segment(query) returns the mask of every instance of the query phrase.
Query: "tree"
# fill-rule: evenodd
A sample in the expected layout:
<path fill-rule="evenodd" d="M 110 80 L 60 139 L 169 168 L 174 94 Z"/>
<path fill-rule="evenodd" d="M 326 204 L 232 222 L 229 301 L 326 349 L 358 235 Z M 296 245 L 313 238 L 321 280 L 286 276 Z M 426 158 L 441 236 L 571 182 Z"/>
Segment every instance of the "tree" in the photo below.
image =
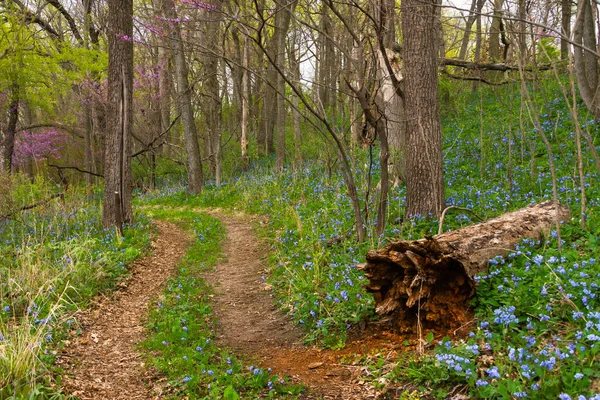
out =
<path fill-rule="evenodd" d="M 444 190 L 442 160 L 442 138 L 438 96 L 438 40 L 436 28 L 436 0 L 403 0 L 402 7 L 403 52 L 405 64 L 405 94 L 407 122 L 407 152 L 409 156 L 407 162 L 406 216 L 418 214 L 424 215 L 431 214 L 439 216 L 444 206 Z"/>
<path fill-rule="evenodd" d="M 175 67 L 175 74 L 177 99 L 180 107 L 182 118 L 187 156 L 188 191 L 191 193 L 197 194 L 201 192 L 204 182 L 200 153 L 200 149 L 192 105 L 191 96 L 192 87 L 189 85 L 188 76 L 188 68 L 185 56 L 179 20 L 172 1 L 170 0 L 165 0 L 164 11 L 165 15 L 171 22 L 171 42 Z"/>
<path fill-rule="evenodd" d="M 123 222 L 131 222 L 133 218 L 131 202 L 132 191 L 131 162 L 131 142 L 133 122 L 132 114 L 133 82 L 133 0 L 108 0 L 109 18 L 108 51 L 109 55 L 108 80 L 107 131 L 105 136 L 104 159 L 104 196 L 103 223 L 105 227 L 118 226 Z"/>
<path fill-rule="evenodd" d="M 577 81 L 581 96 L 590 112 L 596 117 L 600 117 L 600 100 L 598 95 L 600 87 L 600 68 L 598 64 L 597 45 L 597 41 L 595 31 L 596 27 L 596 23 L 593 9 L 589 0 L 579 0 L 578 5 L 577 16 L 574 28 L 574 61 Z"/>

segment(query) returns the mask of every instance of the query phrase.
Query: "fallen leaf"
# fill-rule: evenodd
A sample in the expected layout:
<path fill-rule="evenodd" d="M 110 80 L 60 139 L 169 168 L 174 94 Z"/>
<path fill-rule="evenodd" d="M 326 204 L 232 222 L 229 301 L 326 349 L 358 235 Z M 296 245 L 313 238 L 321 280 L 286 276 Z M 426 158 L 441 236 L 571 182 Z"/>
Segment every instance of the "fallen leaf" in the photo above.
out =
<path fill-rule="evenodd" d="M 315 362 L 308 365 L 309 370 L 310 369 L 315 369 L 323 365 L 323 362 Z"/>

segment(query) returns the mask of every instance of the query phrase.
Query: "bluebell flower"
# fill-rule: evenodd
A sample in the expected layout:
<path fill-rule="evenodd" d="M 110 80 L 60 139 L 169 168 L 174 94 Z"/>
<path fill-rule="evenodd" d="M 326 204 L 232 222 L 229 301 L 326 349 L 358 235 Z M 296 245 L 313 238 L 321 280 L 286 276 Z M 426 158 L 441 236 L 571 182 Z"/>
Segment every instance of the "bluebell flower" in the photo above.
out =
<path fill-rule="evenodd" d="M 493 367 L 486 369 L 486 373 L 492 378 L 496 378 L 497 379 L 501 378 L 501 376 L 496 366 L 493 366 Z"/>
<path fill-rule="evenodd" d="M 579 372 L 575 374 L 574 377 L 577 380 L 581 380 L 584 376 L 585 375 Z"/>
<path fill-rule="evenodd" d="M 475 384 L 479 387 L 480 386 L 487 386 L 489 383 L 487 381 L 480 379 L 478 380 L 477 380 Z"/>

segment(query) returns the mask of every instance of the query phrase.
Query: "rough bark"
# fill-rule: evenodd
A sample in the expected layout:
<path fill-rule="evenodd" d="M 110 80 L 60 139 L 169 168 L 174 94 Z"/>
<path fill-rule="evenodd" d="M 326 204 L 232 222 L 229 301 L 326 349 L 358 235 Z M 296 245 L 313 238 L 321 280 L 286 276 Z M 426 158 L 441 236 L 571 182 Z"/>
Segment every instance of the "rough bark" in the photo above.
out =
<path fill-rule="evenodd" d="M 278 75 L 276 66 L 278 50 L 277 47 L 279 41 L 278 37 L 281 29 L 274 29 L 272 35 L 268 41 L 266 48 L 267 58 L 273 61 L 267 63 L 266 75 L 264 84 L 264 96 L 261 119 L 259 129 L 257 136 L 258 151 L 259 155 L 266 155 L 274 152 L 274 133 L 277 111 L 277 85 Z M 277 25 L 277 16 L 275 16 L 275 25 Z"/>
<path fill-rule="evenodd" d="M 592 7 L 589 0 L 581 0 L 578 4 L 578 11 L 574 29 L 574 62 L 577 81 L 581 96 L 590 112 L 596 117 L 600 117 L 600 101 L 598 98 L 598 85 L 599 77 L 598 58 L 594 53 L 597 49 L 597 43 L 595 33 L 594 17 Z"/>
<path fill-rule="evenodd" d="M 561 0 L 561 24 L 562 34 L 560 44 L 561 42 L 561 60 L 568 60 L 569 58 L 570 46 L 569 39 L 571 35 L 571 19 L 572 13 L 571 4 L 571 0 Z"/>
<path fill-rule="evenodd" d="M 282 171 L 285 165 L 286 151 L 286 139 L 285 137 L 287 112 L 285 104 L 285 81 L 282 75 L 278 73 L 277 80 L 277 114 L 275 126 L 276 154 L 276 171 Z M 276 62 L 279 71 L 285 71 L 285 50 L 287 34 L 290 26 L 291 16 L 295 7 L 296 2 L 287 5 L 287 1 L 282 5 L 276 17 L 276 25 L 275 29 L 279 30 L 277 37 L 277 55 Z"/>
<path fill-rule="evenodd" d="M 187 156 L 188 192 L 196 194 L 200 193 L 203 187 L 203 175 L 198 138 L 193 111 L 191 96 L 192 89 L 189 84 L 187 63 L 185 59 L 184 47 L 181 35 L 181 30 L 178 22 L 173 22 L 171 28 L 171 41 L 175 66 L 176 86 L 176 91 L 181 113 L 185 140 L 185 145 Z M 173 2 L 169 0 L 164 0 L 168 2 L 164 8 L 165 16 L 172 21 L 177 21 L 177 16 Z"/>
<path fill-rule="evenodd" d="M 405 0 L 402 5 L 402 29 L 404 40 L 403 52 L 405 65 L 405 106 L 407 118 L 407 154 L 411 155 L 407 161 L 407 184 L 406 217 L 417 214 L 426 215 L 439 215 L 442 211 L 444 203 L 444 190 L 442 166 L 442 136 L 439 112 L 438 87 L 438 43 L 436 29 L 436 0 Z"/>
<path fill-rule="evenodd" d="M 501 59 L 500 46 L 500 36 L 502 28 L 502 19 L 503 13 L 502 8 L 505 0 L 494 0 L 494 5 L 492 21 L 490 28 L 489 41 L 489 56 L 493 61 L 497 61 Z"/>
<path fill-rule="evenodd" d="M 160 132 L 168 131 L 171 124 L 171 103 L 172 81 L 172 60 L 171 52 L 169 48 L 169 38 L 165 35 L 157 35 L 157 55 L 160 68 L 160 74 L 158 82 L 159 105 L 160 111 Z M 168 144 L 170 141 L 170 131 L 165 136 L 157 150 L 157 154 L 162 155 L 164 150 L 168 158 L 170 155 Z M 164 8 L 169 2 L 162 0 L 155 0 L 154 6 L 158 14 L 164 15 Z M 168 25 L 162 22 L 161 28 L 166 30 Z"/>
<path fill-rule="evenodd" d="M 329 13 L 329 7 L 325 1 L 321 6 L 321 11 L 319 23 L 319 29 L 317 41 L 317 67 L 316 74 L 318 85 L 317 91 L 319 104 L 323 111 L 327 115 L 332 115 L 333 104 L 335 99 L 334 95 L 335 91 L 334 89 L 336 80 L 333 74 L 333 63 L 335 59 L 335 50 L 332 42 L 333 32 L 333 26 L 332 19 Z"/>
<path fill-rule="evenodd" d="M 292 123 L 294 142 L 294 167 L 297 171 L 302 164 L 302 152 L 301 150 L 302 134 L 300 126 L 300 119 L 301 117 L 299 109 L 300 104 L 298 95 L 293 90 L 291 93 L 292 119 Z M 289 61 L 291 78 L 295 84 L 299 84 L 301 75 L 300 70 L 300 60 L 297 54 L 296 48 L 298 44 L 297 29 L 294 25 L 292 33 L 292 38 L 288 53 L 288 59 Z"/>
<path fill-rule="evenodd" d="M 366 257 L 367 263 L 361 267 L 369 281 L 366 289 L 374 295 L 377 313 L 381 315 L 391 315 L 395 318 L 413 321 L 419 313 L 422 322 L 427 322 L 434 326 L 456 326 L 466 322 L 469 318 L 468 301 L 473 295 L 476 289 L 475 276 L 487 272 L 489 259 L 499 255 L 505 255 L 524 238 L 538 238 L 546 233 L 553 227 L 557 213 L 560 220 L 564 221 L 569 218 L 569 209 L 552 201 L 541 202 L 487 221 L 457 230 L 444 233 L 428 238 L 412 241 L 400 241 L 392 243 L 382 249 L 369 251 Z"/>
<path fill-rule="evenodd" d="M 205 34 L 201 37 L 204 42 L 203 46 L 207 49 L 208 53 L 203 57 L 204 63 L 204 78 L 203 87 L 205 96 L 203 103 L 205 114 L 207 131 L 206 142 L 207 157 L 209 162 L 210 170 L 211 174 L 214 178 L 217 186 L 221 184 L 221 136 L 222 114 L 222 101 L 220 93 L 219 70 L 219 56 L 221 45 L 220 46 L 219 30 L 221 23 L 221 19 L 215 19 L 215 16 L 209 15 L 210 11 L 206 10 L 205 12 L 207 20 Z"/>
<path fill-rule="evenodd" d="M 132 0 L 108 0 L 109 14 L 109 32 L 108 39 L 109 48 L 107 119 L 107 128 L 105 137 L 104 160 L 104 196 L 103 223 L 105 227 L 120 226 L 120 222 L 131 222 L 133 217 L 131 202 L 132 191 L 131 162 L 131 142 L 133 123 L 132 101 L 133 85 L 133 43 L 125 38 L 133 37 L 133 5 Z"/>

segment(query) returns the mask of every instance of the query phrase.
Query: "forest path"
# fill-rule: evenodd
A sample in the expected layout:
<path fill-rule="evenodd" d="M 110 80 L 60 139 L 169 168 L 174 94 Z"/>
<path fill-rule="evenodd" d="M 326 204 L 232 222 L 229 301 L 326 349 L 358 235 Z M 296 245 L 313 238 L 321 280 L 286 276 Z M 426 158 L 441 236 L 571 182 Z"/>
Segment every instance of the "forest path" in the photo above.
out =
<path fill-rule="evenodd" d="M 176 265 L 186 251 L 191 238 L 186 232 L 174 224 L 162 221 L 155 221 L 159 231 L 151 246 L 153 253 L 132 263 L 130 278 L 119 285 L 119 289 L 106 298 L 102 298 L 89 310 L 84 311 L 77 318 L 84 334 L 68 343 L 59 358 L 58 363 L 66 372 L 63 378 L 62 386 L 66 392 L 77 396 L 81 399 L 154 399 L 161 390 L 157 387 L 151 387 L 158 384 L 154 371 L 144 367 L 144 357 L 137 349 L 137 344 L 145 338 L 145 327 L 147 319 L 149 301 L 160 294 L 163 282 L 173 273 Z"/>
<path fill-rule="evenodd" d="M 215 272 L 207 274 L 206 279 L 215 289 L 215 311 L 219 324 L 217 330 L 217 341 L 255 361 L 263 369 L 271 368 L 278 376 L 289 376 L 293 382 L 305 384 L 308 390 L 298 398 L 305 399 L 363 399 L 386 398 L 362 378 L 370 372 L 358 365 L 348 365 L 341 361 L 378 354 L 393 360 L 396 354 L 397 341 L 384 335 L 374 334 L 361 339 L 349 342 L 345 349 L 337 351 L 305 346 L 301 344 L 303 332 L 276 308 L 272 290 L 263 278 L 268 273 L 266 257 L 268 253 L 266 245 L 257 238 L 253 228 L 251 217 L 242 215 L 229 215 L 211 211 L 212 215 L 220 219 L 226 228 L 227 236 L 223 251 L 225 261 L 216 266 Z"/>
<path fill-rule="evenodd" d="M 303 331 L 276 308 L 272 290 L 263 278 L 268 272 L 266 258 L 268 251 L 266 244 L 257 238 L 252 225 L 254 216 L 225 214 L 216 210 L 207 212 L 222 221 L 228 235 L 223 248 L 223 262 L 217 265 L 214 272 L 207 272 L 205 278 L 214 288 L 214 311 L 219 322 L 216 341 L 264 369 L 271 368 L 279 377 L 290 377 L 293 384 L 305 384 L 308 390 L 297 397 L 301 399 L 383 399 L 395 394 L 388 391 L 387 395 L 375 389 L 368 381 L 376 378 L 368 368 L 352 364 L 354 359 L 376 357 L 392 360 L 396 357 L 399 340 L 384 333 L 366 333 L 356 340 L 349 340 L 345 349 L 336 351 L 304 346 L 302 342 Z M 137 344 L 144 339 L 149 302 L 160 294 L 164 282 L 170 275 L 192 240 L 186 232 L 170 222 L 155 221 L 159 231 L 152 245 L 153 253 L 133 263 L 131 276 L 119 286 L 118 290 L 106 297 L 99 298 L 93 307 L 77 316 L 83 334 L 68 342 L 56 363 L 65 370 L 62 383 L 63 390 L 82 399 L 157 399 L 163 397 L 164 378 L 145 366 L 144 356 L 137 350 Z"/>

